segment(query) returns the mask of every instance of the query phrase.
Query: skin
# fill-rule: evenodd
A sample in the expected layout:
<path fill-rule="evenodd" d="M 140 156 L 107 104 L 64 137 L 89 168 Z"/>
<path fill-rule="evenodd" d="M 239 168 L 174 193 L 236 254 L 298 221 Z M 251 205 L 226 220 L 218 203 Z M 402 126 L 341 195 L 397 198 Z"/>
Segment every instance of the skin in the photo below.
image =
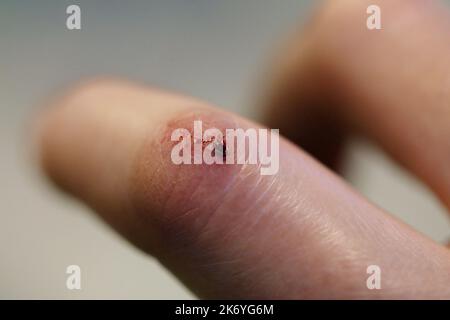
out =
<path fill-rule="evenodd" d="M 132 243 L 157 258 L 199 296 L 206 298 L 307 298 L 413 299 L 450 298 L 450 254 L 447 249 L 417 232 L 367 201 L 329 168 L 338 169 L 341 147 L 349 134 L 362 134 L 377 142 L 394 158 L 428 184 L 446 205 L 450 205 L 450 94 L 448 88 L 450 73 L 449 15 L 437 1 L 397 1 L 333 0 L 323 4 L 310 24 L 293 37 L 274 65 L 272 79 L 262 103 L 267 111 L 267 126 L 279 129 L 287 137 L 280 140 L 280 170 L 275 176 L 260 176 L 258 165 L 194 166 L 176 166 L 170 160 L 170 133 L 177 128 L 192 128 L 193 119 L 203 120 L 204 127 L 231 128 L 262 128 L 262 126 L 194 99 L 120 80 L 98 79 L 80 84 L 53 102 L 39 118 L 37 131 L 41 167 L 57 185 L 88 204 L 108 223 Z M 366 9 L 369 4 L 377 4 L 382 8 L 383 31 L 370 31 L 365 27 Z M 382 290 L 368 290 L 366 267 L 375 264 L 382 269 Z"/>

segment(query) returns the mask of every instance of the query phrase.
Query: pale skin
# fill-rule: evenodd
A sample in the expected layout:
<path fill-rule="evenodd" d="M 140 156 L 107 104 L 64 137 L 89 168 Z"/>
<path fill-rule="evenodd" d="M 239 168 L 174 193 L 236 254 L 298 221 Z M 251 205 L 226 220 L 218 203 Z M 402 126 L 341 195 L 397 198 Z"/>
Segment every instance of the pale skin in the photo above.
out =
<path fill-rule="evenodd" d="M 99 79 L 83 83 L 53 102 L 39 118 L 37 135 L 41 166 L 57 185 L 87 203 L 109 224 L 132 243 L 158 259 L 195 293 L 204 298 L 407 298 L 450 298 L 450 253 L 448 248 L 431 240 L 369 202 L 337 175 L 314 157 L 337 169 L 340 149 L 347 135 L 358 134 L 373 140 L 402 165 L 423 180 L 448 208 L 450 202 L 450 14 L 439 1 L 405 0 L 330 0 L 323 5 L 306 29 L 293 36 L 272 67 L 273 80 L 261 102 L 268 114 L 266 126 L 280 129 L 280 170 L 275 176 L 260 176 L 258 166 L 177 166 L 170 162 L 170 132 L 176 128 L 188 128 L 196 118 L 201 118 L 204 124 L 220 128 L 262 126 L 194 99 L 119 80 Z M 383 11 L 383 31 L 370 31 L 365 27 L 366 7 L 377 3 Z M 366 267 L 377 264 L 382 270 L 382 290 L 368 290 Z"/>

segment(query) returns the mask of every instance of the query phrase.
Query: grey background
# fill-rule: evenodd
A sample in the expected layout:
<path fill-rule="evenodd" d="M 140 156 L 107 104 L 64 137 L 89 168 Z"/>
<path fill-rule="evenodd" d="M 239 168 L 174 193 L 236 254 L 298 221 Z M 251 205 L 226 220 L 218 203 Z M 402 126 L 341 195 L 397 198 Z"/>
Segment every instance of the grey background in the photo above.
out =
<path fill-rule="evenodd" d="M 290 29 L 306 18 L 315 1 L 285 0 L 241 0 L 225 1 L 197 0 L 135 1 L 0 1 L 0 82 L 1 142 L 0 173 L 0 298 L 189 298 L 194 297 L 153 259 L 138 252 L 99 221 L 82 205 L 48 187 L 30 161 L 30 118 L 46 98 L 62 87 L 82 78 L 102 74 L 127 77 L 194 96 L 255 119 L 260 116 L 254 102 L 265 66 Z M 348 180 L 370 199 L 436 240 L 447 240 L 450 229 L 444 210 L 427 189 L 381 154 L 378 150 L 362 141 L 356 141 L 350 150 Z M 82 267 L 82 291 L 68 291 L 65 286 L 65 269 L 70 263 Z M 70 31 L 65 28 L 66 7 L 71 4 L 80 4 L 82 12 L 82 31 Z"/>

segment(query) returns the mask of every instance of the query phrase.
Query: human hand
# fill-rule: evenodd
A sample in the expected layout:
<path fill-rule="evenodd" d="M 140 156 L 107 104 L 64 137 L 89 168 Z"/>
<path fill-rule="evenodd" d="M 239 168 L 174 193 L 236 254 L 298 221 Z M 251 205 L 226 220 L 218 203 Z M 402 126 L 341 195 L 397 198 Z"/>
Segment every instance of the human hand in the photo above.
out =
<path fill-rule="evenodd" d="M 42 165 L 46 172 L 59 186 L 87 203 L 108 223 L 135 245 L 157 258 L 199 296 L 211 298 L 450 298 L 450 254 L 446 248 L 425 237 L 370 203 L 347 185 L 342 179 L 288 140 L 281 138 L 279 172 L 272 176 L 262 176 L 257 165 L 210 166 L 206 165 L 178 166 L 171 163 L 170 152 L 173 143 L 169 138 L 174 128 L 191 128 L 193 119 L 202 119 L 204 127 L 233 128 L 262 128 L 262 126 L 193 99 L 122 81 L 105 79 L 82 84 L 55 102 L 42 116 L 39 122 L 39 145 Z M 449 15 L 437 1 L 376 1 L 383 11 L 383 31 L 371 31 L 366 28 L 366 9 L 370 2 L 363 0 L 333 1 L 326 4 L 305 31 L 293 37 L 288 48 L 283 51 L 273 72 L 273 84 L 264 102 L 268 111 L 268 124 L 331 167 L 336 169 L 341 145 L 349 134 L 362 134 L 377 142 L 398 161 L 428 184 L 446 205 L 450 207 L 450 70 Z M 368 265 L 379 265 L 383 273 L 381 290 L 369 290 L 366 285 Z"/>

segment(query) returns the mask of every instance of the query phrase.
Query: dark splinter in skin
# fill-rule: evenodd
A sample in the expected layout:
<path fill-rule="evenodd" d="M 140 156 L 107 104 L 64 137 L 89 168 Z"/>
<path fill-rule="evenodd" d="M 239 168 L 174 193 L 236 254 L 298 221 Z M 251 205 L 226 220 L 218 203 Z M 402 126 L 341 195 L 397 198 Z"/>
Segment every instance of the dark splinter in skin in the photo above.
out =
<path fill-rule="evenodd" d="M 213 143 L 211 154 L 214 157 L 222 158 L 222 162 L 226 164 L 227 158 L 231 156 L 229 153 L 230 152 L 229 147 L 227 149 L 226 132 L 227 129 L 237 127 L 234 118 L 219 112 L 213 112 L 201 109 L 187 113 L 178 115 L 177 114 L 166 126 L 161 143 L 167 147 L 165 151 L 169 156 L 174 145 L 175 145 L 188 137 L 179 137 L 178 141 L 171 140 L 171 136 L 174 130 L 181 128 L 185 128 L 189 131 L 189 139 L 191 139 L 191 163 L 194 163 L 195 157 L 195 145 L 201 145 L 203 153 L 208 144 Z M 195 121 L 202 121 L 202 131 L 199 132 L 197 137 L 195 131 Z M 209 129 L 216 129 L 216 135 L 214 134 L 209 135 L 204 133 Z"/>
<path fill-rule="evenodd" d="M 215 147 L 214 150 L 214 156 L 216 155 L 216 151 L 218 154 L 222 154 L 223 163 L 226 163 L 226 153 L 227 155 L 226 148 L 226 142 L 223 138 L 222 141 L 213 141 L 215 140 L 212 136 L 211 138 L 202 140 L 202 150 L 203 148 L 203 151 L 207 144 L 212 143 L 213 143 Z"/>

